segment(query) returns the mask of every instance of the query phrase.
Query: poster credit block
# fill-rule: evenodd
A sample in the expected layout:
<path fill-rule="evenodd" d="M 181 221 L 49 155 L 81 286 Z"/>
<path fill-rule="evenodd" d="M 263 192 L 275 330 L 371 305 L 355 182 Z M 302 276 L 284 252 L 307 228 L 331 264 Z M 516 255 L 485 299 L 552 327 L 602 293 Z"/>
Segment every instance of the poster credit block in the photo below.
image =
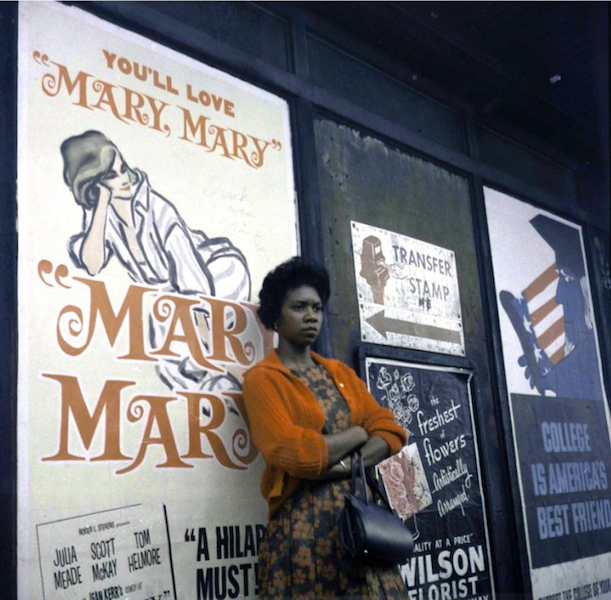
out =
<path fill-rule="evenodd" d="M 44 599 L 59 600 L 73 595 L 74 590 L 89 589 L 87 598 L 94 600 L 108 598 L 134 597 L 138 595 L 163 599 L 172 597 L 173 590 L 169 543 L 163 506 L 135 505 L 37 525 L 38 548 L 40 555 Z"/>
<path fill-rule="evenodd" d="M 463 356 L 465 352 L 461 310 L 455 257 L 452 251 L 393 232 L 352 221 L 351 225 L 354 265 L 358 299 L 362 341 L 367 342 Z"/>

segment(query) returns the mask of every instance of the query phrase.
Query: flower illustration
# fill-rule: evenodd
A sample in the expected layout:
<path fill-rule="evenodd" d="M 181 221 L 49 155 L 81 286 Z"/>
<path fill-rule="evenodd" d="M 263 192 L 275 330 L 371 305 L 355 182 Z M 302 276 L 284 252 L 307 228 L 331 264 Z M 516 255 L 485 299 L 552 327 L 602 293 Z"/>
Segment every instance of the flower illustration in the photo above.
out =
<path fill-rule="evenodd" d="M 400 401 L 401 397 L 401 393 L 399 388 L 397 384 L 395 382 L 390 388 L 388 392 L 388 394 L 391 404 L 391 406 L 393 406 Z"/>
<path fill-rule="evenodd" d="M 292 575 L 293 577 L 293 581 L 295 585 L 301 585 L 305 584 L 306 580 L 306 574 L 304 570 L 300 568 L 298 568 L 293 571 Z"/>
<path fill-rule="evenodd" d="M 300 546 L 297 552 L 294 557 L 294 561 L 297 565 L 301 567 L 305 567 L 309 566 L 312 562 L 312 558 L 311 551 L 308 547 L 304 546 Z"/>
<path fill-rule="evenodd" d="M 415 385 L 411 372 L 407 372 L 406 374 L 401 377 L 401 386 L 404 392 L 409 393 L 414 389 Z"/>
<path fill-rule="evenodd" d="M 403 496 L 398 499 L 397 504 L 397 512 L 402 516 L 406 516 L 412 513 L 411 507 L 407 497 Z"/>
<path fill-rule="evenodd" d="M 403 480 L 403 470 L 400 465 L 395 460 L 390 464 L 389 474 L 392 480 L 402 484 Z"/>
<path fill-rule="evenodd" d="M 382 367 L 379 372 L 376 384 L 379 389 L 386 389 L 392 382 L 392 378 L 390 374 L 386 368 Z"/>

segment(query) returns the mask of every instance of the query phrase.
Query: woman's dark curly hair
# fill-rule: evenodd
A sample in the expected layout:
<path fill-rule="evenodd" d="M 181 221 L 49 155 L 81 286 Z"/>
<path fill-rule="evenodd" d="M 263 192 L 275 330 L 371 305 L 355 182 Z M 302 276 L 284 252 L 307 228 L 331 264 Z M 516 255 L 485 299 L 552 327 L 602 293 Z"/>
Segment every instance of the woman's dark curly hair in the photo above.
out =
<path fill-rule="evenodd" d="M 273 330 L 280 317 L 281 309 L 288 292 L 304 285 L 313 287 L 318 293 L 324 305 L 330 297 L 330 291 L 329 274 L 323 266 L 305 262 L 301 257 L 294 257 L 279 265 L 267 274 L 264 280 L 259 294 L 260 304 L 258 314 L 261 321 L 268 330 Z"/>

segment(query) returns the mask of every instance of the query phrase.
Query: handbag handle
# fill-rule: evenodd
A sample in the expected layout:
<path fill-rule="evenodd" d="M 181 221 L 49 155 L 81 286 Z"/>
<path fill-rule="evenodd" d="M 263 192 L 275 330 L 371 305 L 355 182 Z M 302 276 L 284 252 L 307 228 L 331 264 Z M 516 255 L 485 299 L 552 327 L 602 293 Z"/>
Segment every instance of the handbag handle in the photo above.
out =
<path fill-rule="evenodd" d="M 360 472 L 360 477 L 362 485 L 362 494 L 360 497 L 363 497 L 366 504 L 369 504 L 369 500 L 368 495 L 366 481 L 367 481 L 363 458 L 359 449 L 353 453 L 351 460 L 352 471 L 351 490 L 352 496 L 358 497 L 356 486 L 357 472 L 357 462 L 358 464 L 358 468 Z"/>
<path fill-rule="evenodd" d="M 371 473 L 367 472 L 367 478 L 370 487 L 372 491 L 372 496 L 375 492 L 387 506 L 389 510 L 392 510 L 388 497 L 383 484 L 380 484 L 378 477 L 370 474 Z"/>
<path fill-rule="evenodd" d="M 372 501 L 374 501 L 373 495 L 376 494 L 384 503 L 391 510 L 390 502 L 384 489 L 380 484 L 376 477 L 365 471 L 364 462 L 361 451 L 357 450 L 353 454 L 351 458 L 352 473 L 351 488 L 351 494 L 358 498 L 356 481 L 357 475 L 357 467 L 360 472 L 360 476 L 362 484 L 362 496 L 366 504 L 369 504 L 369 500 L 367 488 L 367 482 L 372 492 Z"/>

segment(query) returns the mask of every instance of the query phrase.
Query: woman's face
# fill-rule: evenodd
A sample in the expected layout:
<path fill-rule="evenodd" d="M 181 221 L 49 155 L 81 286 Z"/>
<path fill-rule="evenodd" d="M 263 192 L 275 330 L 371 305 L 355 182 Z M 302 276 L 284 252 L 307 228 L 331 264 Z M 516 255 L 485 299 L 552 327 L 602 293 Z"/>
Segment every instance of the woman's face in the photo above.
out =
<path fill-rule="evenodd" d="M 277 331 L 280 337 L 294 346 L 303 347 L 311 345 L 318 337 L 323 322 L 322 302 L 316 289 L 310 286 L 304 285 L 289 291 L 286 296 L 281 309 L 280 317 L 277 324 Z"/>
<path fill-rule="evenodd" d="M 110 190 L 112 199 L 116 200 L 131 201 L 133 192 L 132 185 L 129 178 L 127 166 L 122 159 L 119 153 L 117 152 L 112 166 L 110 170 L 99 184 Z"/>

